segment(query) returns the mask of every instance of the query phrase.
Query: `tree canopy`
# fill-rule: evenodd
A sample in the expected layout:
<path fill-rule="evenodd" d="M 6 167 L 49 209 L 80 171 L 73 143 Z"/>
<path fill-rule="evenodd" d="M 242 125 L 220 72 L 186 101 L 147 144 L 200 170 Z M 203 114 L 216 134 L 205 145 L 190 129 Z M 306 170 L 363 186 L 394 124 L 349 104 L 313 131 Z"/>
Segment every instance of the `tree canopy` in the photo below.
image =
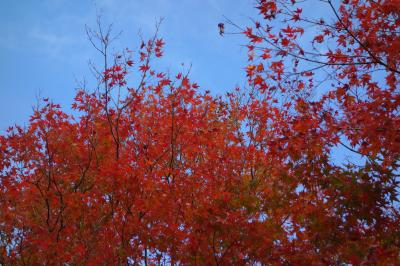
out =
<path fill-rule="evenodd" d="M 0 264 L 7 265 L 353 265 L 396 265 L 400 263 L 399 165 L 400 153 L 399 83 L 400 73 L 400 2 L 396 0 L 349 0 L 333 1 L 257 0 L 256 7 L 261 14 L 246 27 L 229 20 L 217 26 L 225 39 L 233 38 L 230 32 L 238 31 L 247 38 L 248 64 L 245 68 L 248 86 L 233 89 L 223 96 L 214 96 L 190 79 L 190 71 L 172 75 L 155 68 L 153 62 L 163 55 L 164 40 L 156 32 L 151 39 L 141 41 L 137 51 L 125 50 L 114 56 L 109 53 L 110 31 L 88 32 L 91 42 L 104 58 L 103 70 L 96 69 L 98 86 L 92 90 L 85 88 L 78 90 L 72 107 L 79 115 L 70 115 L 49 99 L 44 99 L 34 111 L 26 127 L 11 127 L 0 139 Z M 309 2 L 325 7 L 332 17 L 322 19 L 310 9 Z M 338 163 L 335 159 L 338 147 L 359 158 Z M 130 75 L 137 77 L 133 82 Z"/>

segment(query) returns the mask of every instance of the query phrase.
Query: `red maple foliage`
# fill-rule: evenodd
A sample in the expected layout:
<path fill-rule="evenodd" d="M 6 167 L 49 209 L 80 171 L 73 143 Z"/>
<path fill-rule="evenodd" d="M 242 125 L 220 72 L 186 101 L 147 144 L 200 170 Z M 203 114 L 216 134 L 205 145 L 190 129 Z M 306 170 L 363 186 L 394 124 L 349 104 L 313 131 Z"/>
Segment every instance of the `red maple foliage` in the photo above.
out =
<path fill-rule="evenodd" d="M 92 92 L 83 89 L 78 91 L 72 107 L 80 113 L 79 118 L 68 115 L 57 105 L 46 99 L 34 112 L 27 127 L 12 127 L 0 140 L 0 264 L 7 265 L 327 265 L 396 265 L 400 263 L 399 189 L 400 129 L 399 111 L 400 37 L 400 3 L 395 0 L 374 0 L 310 1 L 331 11 L 333 23 L 307 15 L 308 1 L 280 0 L 260 0 L 256 3 L 262 17 L 251 26 L 240 30 L 249 40 L 248 88 L 239 88 L 220 98 L 203 92 L 190 79 L 188 73 L 179 73 L 174 77 L 154 69 L 150 63 L 161 55 L 164 41 L 156 36 L 141 44 L 135 60 L 130 50 L 116 56 L 110 67 L 105 59 L 104 71 L 99 72 L 99 88 Z M 340 164 L 334 161 L 337 146 L 359 156 L 358 160 Z M 94 35 L 102 45 L 91 42 L 106 58 L 110 37 L 106 34 Z M 126 77 L 133 72 L 140 75 L 138 83 L 132 86 Z"/>

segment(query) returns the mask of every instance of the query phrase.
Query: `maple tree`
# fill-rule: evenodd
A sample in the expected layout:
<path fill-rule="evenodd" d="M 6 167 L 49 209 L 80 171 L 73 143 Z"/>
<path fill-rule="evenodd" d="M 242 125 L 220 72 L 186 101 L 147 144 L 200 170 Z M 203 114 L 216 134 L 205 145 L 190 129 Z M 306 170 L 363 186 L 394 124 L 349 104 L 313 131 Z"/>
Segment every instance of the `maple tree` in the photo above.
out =
<path fill-rule="evenodd" d="M 88 32 L 91 42 L 104 58 L 104 71 L 95 70 L 99 85 L 94 91 L 82 89 L 77 92 L 72 108 L 79 112 L 79 118 L 68 114 L 47 98 L 34 112 L 27 127 L 12 127 L 0 139 L 0 263 L 6 265 L 60 265 L 164 265 L 168 264 L 199 265 L 395 265 L 400 263 L 399 180 L 400 121 L 399 117 L 400 5 L 397 0 L 370 0 L 314 1 L 331 12 L 332 18 L 327 21 L 307 12 L 309 1 L 259 0 L 257 4 L 261 17 L 245 29 L 228 20 L 225 27 L 237 27 L 248 39 L 247 88 L 238 88 L 221 97 L 202 92 L 186 72 L 171 76 L 153 68 L 152 62 L 162 56 L 164 41 L 156 34 L 150 40 L 142 42 L 137 52 L 127 50 L 109 59 L 110 31 Z M 334 159 L 338 146 L 359 158 L 338 164 Z M 136 86 L 127 78 L 130 74 L 140 74 Z"/>

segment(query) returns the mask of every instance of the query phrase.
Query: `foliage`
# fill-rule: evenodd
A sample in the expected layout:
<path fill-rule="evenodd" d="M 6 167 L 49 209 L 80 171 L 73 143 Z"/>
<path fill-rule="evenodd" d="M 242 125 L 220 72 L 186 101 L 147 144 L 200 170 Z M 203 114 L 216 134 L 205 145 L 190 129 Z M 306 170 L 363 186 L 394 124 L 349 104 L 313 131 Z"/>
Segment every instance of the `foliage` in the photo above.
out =
<path fill-rule="evenodd" d="M 330 1 L 313 1 L 331 10 L 335 21 L 331 23 L 305 14 L 308 1 L 260 0 L 256 3 L 262 17 L 250 27 L 241 28 L 228 20 L 226 27 L 238 27 L 248 39 L 249 64 L 246 68 L 249 88 L 237 88 L 222 98 L 203 93 L 185 72 L 174 77 L 153 68 L 151 63 L 161 55 L 164 41 L 156 35 L 142 44 L 136 53 L 129 50 L 114 56 L 110 67 L 107 53 L 110 40 L 109 31 L 89 32 L 90 40 L 105 58 L 104 71 L 97 71 L 99 86 L 93 93 L 84 89 L 78 90 L 72 107 L 81 113 L 76 119 L 47 99 L 34 112 L 27 127 L 11 127 L 6 135 L 0 137 L 0 263 L 7 265 L 70 265 L 125 264 L 241 265 L 375 265 L 395 265 L 400 263 L 399 192 L 399 139 L 400 5 L 396 0 L 343 0 L 337 5 Z M 334 163 L 334 155 L 338 146 L 361 157 L 357 162 Z M 137 86 L 130 85 L 128 76 L 140 73 Z"/>

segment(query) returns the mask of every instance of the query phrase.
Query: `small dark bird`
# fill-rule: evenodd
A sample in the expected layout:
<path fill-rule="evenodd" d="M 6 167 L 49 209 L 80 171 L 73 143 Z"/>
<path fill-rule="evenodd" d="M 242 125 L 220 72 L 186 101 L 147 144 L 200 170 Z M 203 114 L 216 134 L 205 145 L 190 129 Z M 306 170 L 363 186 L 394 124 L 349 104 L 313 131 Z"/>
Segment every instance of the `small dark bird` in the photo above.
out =
<path fill-rule="evenodd" d="M 219 23 L 218 26 L 219 30 L 219 34 L 222 36 L 223 36 L 225 28 L 224 27 L 224 23 Z"/>

